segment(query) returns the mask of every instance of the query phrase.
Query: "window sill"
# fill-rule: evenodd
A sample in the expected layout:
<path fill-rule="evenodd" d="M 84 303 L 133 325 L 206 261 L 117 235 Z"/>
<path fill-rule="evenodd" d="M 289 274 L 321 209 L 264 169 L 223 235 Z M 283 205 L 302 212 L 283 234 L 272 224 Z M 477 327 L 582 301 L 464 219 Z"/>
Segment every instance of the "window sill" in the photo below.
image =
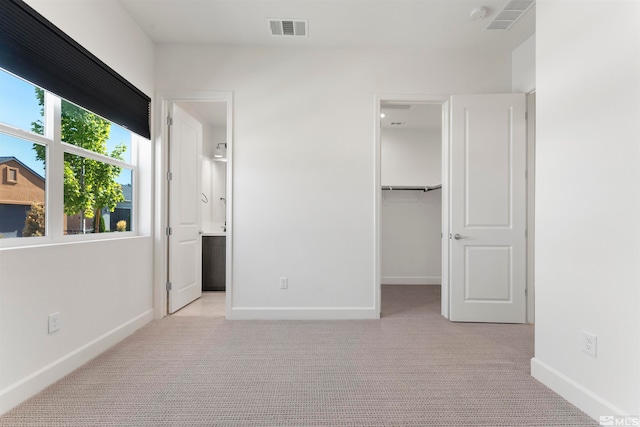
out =
<path fill-rule="evenodd" d="M 64 236 L 62 238 L 54 240 L 49 237 L 34 237 L 22 238 L 0 239 L 0 252 L 17 249 L 29 249 L 54 246 L 60 246 L 77 244 L 132 240 L 149 238 L 149 235 L 139 235 L 132 232 L 115 232 L 113 233 L 105 233 L 98 236 L 94 235 L 86 235 Z M 12 242 L 5 242 L 10 239 Z"/>

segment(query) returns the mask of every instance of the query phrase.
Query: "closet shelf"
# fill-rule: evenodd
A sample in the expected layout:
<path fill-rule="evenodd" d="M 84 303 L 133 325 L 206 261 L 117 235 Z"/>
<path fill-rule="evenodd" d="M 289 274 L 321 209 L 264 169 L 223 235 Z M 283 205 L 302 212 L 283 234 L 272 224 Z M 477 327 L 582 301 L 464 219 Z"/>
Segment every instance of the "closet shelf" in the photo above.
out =
<path fill-rule="evenodd" d="M 426 192 L 441 189 L 442 185 L 440 183 L 439 185 L 431 186 L 425 186 L 421 187 L 415 186 L 382 186 L 382 190 L 393 191 L 401 190 L 416 191 L 421 191 Z"/>

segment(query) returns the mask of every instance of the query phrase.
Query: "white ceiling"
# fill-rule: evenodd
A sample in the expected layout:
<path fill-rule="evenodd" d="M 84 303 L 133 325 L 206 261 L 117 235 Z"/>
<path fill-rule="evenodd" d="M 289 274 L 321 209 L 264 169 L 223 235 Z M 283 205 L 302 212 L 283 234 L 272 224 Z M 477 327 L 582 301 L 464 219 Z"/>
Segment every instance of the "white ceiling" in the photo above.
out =
<path fill-rule="evenodd" d="M 382 128 L 389 129 L 418 130 L 440 130 L 442 126 L 442 106 L 439 104 L 398 104 L 390 106 L 386 106 L 383 104 L 380 111 L 386 115 L 380 120 Z"/>
<path fill-rule="evenodd" d="M 464 49 L 499 51 L 508 54 L 535 32 L 535 14 L 532 7 L 509 31 L 486 30 L 487 25 L 510 0 L 117 0 L 155 43 L 188 43 L 241 46 L 288 46 L 314 48 L 387 48 Z M 439 129 L 441 120 L 439 107 L 413 105 L 411 109 L 384 110 L 386 117 L 380 121 L 383 128 L 421 129 Z M 270 34 L 269 18 L 305 19 L 309 22 L 308 37 L 275 37 Z M 208 103 L 194 103 L 185 106 L 204 123 L 216 126 L 224 126 L 225 110 Z M 486 7 L 487 17 L 473 22 L 469 17 L 471 11 L 479 7 Z M 402 126 L 390 126 L 391 121 L 404 122 Z"/>
<path fill-rule="evenodd" d="M 506 4 L 508 0 L 248 0 L 118 0 L 151 39 L 158 43 L 189 43 L 255 46 L 287 46 L 325 48 L 338 47 L 454 49 L 477 49 L 510 52 L 535 32 L 535 15 L 532 8 L 508 31 L 485 30 L 486 26 Z M 268 18 L 309 19 L 308 37 L 271 37 Z M 486 18 L 476 21 L 469 20 L 472 9 L 485 6 L 488 12 Z"/>
<path fill-rule="evenodd" d="M 225 102 L 197 101 L 177 101 L 176 104 L 178 105 L 203 124 L 215 127 L 226 127 L 226 109 L 227 107 Z"/>

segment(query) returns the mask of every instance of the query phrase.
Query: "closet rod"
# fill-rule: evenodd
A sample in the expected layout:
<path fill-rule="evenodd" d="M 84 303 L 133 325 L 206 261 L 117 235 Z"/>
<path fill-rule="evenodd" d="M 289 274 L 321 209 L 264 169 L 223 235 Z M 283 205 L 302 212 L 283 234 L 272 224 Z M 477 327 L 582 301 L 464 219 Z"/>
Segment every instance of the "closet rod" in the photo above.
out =
<path fill-rule="evenodd" d="M 388 190 L 392 191 L 401 190 L 406 190 L 421 191 L 426 192 L 439 189 L 443 186 L 440 183 L 439 185 L 431 186 L 418 187 L 410 186 L 384 186 L 383 185 L 382 190 Z"/>

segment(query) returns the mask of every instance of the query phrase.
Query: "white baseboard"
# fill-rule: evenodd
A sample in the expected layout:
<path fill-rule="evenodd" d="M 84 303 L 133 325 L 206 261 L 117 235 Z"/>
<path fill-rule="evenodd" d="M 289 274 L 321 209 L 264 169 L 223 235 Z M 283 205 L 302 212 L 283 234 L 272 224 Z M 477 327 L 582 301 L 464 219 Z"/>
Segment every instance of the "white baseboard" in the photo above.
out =
<path fill-rule="evenodd" d="M 531 375 L 539 381 L 598 422 L 601 415 L 627 415 L 624 411 L 617 407 L 560 372 L 551 367 L 537 358 L 531 358 Z"/>
<path fill-rule="evenodd" d="M 382 276 L 381 281 L 381 285 L 441 285 L 441 277 L 417 276 L 412 277 L 410 276 Z"/>
<path fill-rule="evenodd" d="M 226 317 L 230 320 L 342 320 L 365 319 L 379 319 L 379 313 L 377 313 L 374 307 L 368 308 L 274 308 L 232 307 L 230 315 Z"/>
<path fill-rule="evenodd" d="M 153 320 L 153 310 L 148 310 L 135 318 L 88 343 L 15 383 L 0 391 L 0 415 L 6 412 L 44 389 L 86 363 L 148 323 Z"/>

